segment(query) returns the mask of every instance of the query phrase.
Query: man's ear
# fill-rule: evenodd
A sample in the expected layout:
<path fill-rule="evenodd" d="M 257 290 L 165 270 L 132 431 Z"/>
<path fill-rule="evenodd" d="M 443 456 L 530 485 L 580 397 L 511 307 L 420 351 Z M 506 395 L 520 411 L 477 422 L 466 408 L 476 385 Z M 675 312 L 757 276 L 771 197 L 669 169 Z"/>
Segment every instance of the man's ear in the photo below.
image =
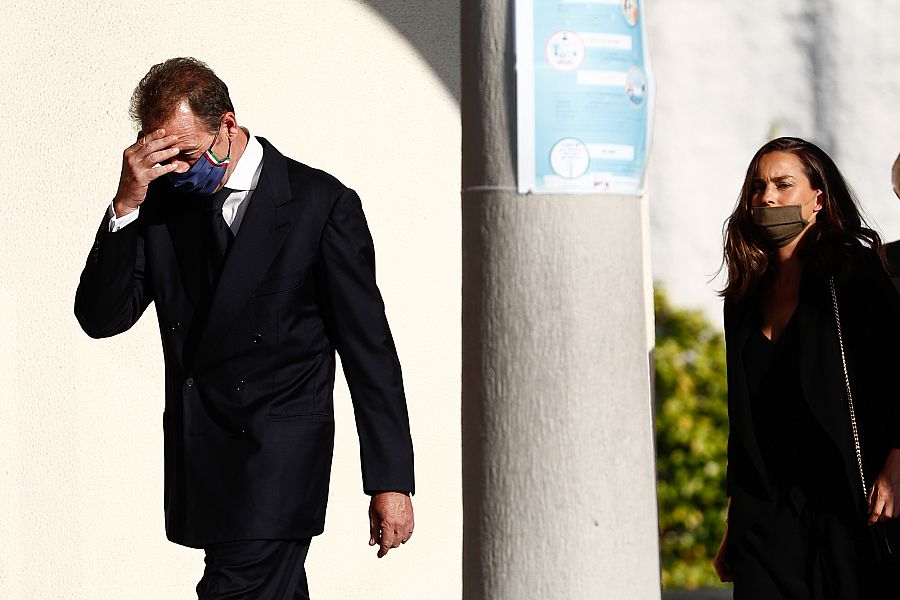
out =
<path fill-rule="evenodd" d="M 227 136 L 230 141 L 233 141 L 239 130 L 239 129 L 234 112 L 229 111 L 224 114 L 222 118 L 222 123 L 225 127 Z"/>
<path fill-rule="evenodd" d="M 893 189 L 896 195 L 900 198 L 900 156 L 899 154 L 893 165 L 892 170 L 892 183 Z"/>

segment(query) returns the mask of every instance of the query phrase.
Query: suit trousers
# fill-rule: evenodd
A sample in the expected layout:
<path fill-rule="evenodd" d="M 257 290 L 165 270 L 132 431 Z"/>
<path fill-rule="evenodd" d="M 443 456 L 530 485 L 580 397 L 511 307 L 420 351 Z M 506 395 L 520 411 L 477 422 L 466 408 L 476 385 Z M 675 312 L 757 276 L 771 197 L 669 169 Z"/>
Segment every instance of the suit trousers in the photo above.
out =
<path fill-rule="evenodd" d="M 310 600 L 304 566 L 311 538 L 295 540 L 259 540 L 237 541 L 218 544 L 205 548 L 205 571 L 196 589 L 199 600 Z"/>

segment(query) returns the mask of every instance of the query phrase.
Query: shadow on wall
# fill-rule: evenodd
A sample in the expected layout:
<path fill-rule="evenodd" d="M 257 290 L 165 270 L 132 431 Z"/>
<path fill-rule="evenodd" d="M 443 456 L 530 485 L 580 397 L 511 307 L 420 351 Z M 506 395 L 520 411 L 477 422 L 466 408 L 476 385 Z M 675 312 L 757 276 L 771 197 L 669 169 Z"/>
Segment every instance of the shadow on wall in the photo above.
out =
<path fill-rule="evenodd" d="M 459 0 L 419 0 L 413 3 L 406 0 L 364 0 L 364 3 L 375 10 L 401 33 L 426 61 L 458 103 L 460 99 L 460 77 L 459 42 L 460 4 Z"/>

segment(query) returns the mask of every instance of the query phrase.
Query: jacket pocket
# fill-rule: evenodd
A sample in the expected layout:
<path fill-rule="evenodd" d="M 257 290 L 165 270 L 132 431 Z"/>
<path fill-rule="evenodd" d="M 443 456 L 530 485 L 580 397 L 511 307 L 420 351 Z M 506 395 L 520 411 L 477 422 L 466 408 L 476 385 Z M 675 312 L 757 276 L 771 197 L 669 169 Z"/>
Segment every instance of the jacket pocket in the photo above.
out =
<path fill-rule="evenodd" d="M 330 420 L 332 419 L 331 415 L 323 412 L 310 412 L 312 413 L 298 414 L 283 414 L 285 415 L 271 414 L 266 416 L 265 420 L 269 422 L 286 422 L 302 420 Z"/>
<path fill-rule="evenodd" d="M 251 297 L 257 297 L 290 291 L 299 288 L 303 284 L 304 276 L 303 270 L 266 279 L 259 283 L 251 295 Z"/>

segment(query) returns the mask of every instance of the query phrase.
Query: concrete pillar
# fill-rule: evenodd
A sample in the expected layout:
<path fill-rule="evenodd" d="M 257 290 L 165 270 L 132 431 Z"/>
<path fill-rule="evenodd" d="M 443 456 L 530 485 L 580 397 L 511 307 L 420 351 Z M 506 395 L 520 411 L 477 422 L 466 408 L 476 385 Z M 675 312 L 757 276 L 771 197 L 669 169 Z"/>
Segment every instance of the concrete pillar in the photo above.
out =
<path fill-rule="evenodd" d="M 653 437 L 650 392 L 648 327 L 651 302 L 647 262 L 645 201 L 630 197 L 518 195 L 515 188 L 515 101 L 512 0 L 463 0 L 461 9 L 463 160 L 462 182 L 463 272 L 463 495 L 464 505 L 463 600 L 579 600 L 593 598 L 659 599 L 660 595 Z"/>

